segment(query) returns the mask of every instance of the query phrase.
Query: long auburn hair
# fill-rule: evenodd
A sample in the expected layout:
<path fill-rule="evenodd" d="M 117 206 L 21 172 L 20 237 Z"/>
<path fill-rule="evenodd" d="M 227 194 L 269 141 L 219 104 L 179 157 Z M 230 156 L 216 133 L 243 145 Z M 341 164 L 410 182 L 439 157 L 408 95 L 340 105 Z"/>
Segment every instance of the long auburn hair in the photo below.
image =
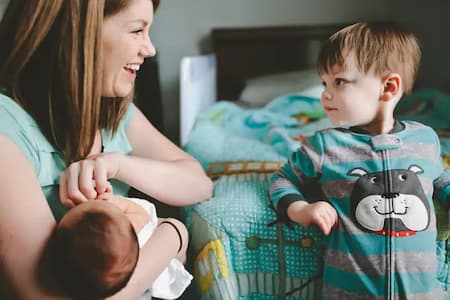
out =
<path fill-rule="evenodd" d="M 116 131 L 128 105 L 132 100 L 133 95 L 104 102 L 101 95 L 102 89 L 102 27 L 103 19 L 118 12 L 128 4 L 130 0 L 40 0 L 36 1 L 22 0 L 10 1 L 0 24 L 0 87 L 33 117 L 49 141 L 64 155 L 67 164 L 84 158 L 90 153 L 98 128 Z M 155 11 L 159 5 L 159 0 L 152 0 Z"/>

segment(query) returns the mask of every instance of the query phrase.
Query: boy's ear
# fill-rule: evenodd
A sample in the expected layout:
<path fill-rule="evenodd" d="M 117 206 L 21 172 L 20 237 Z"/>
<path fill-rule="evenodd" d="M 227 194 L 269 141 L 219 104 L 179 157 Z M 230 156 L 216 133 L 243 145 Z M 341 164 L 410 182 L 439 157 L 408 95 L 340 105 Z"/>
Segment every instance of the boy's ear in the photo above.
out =
<path fill-rule="evenodd" d="M 401 93 L 401 77 L 399 74 L 395 73 L 391 73 L 384 77 L 383 82 L 383 87 L 382 92 L 380 98 L 383 101 L 388 101 L 394 98 Z"/>

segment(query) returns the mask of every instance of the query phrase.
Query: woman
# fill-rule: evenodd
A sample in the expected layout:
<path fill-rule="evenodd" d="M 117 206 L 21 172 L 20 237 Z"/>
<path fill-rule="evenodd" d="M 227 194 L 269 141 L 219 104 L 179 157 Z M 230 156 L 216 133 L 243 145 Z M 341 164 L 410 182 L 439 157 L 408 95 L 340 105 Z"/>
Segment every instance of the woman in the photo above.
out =
<path fill-rule="evenodd" d="M 145 58 L 155 55 L 155 50 L 149 38 L 149 28 L 160 0 L 79 0 L 63 1 L 43 0 L 39 1 L 15 0 L 10 2 L 0 25 L 0 87 L 3 93 L 0 97 L 0 208 L 0 284 L 2 288 L 2 299 L 52 299 L 57 298 L 45 282 L 53 285 L 54 281 L 45 259 L 47 242 L 57 222 L 68 208 L 89 200 L 104 192 L 110 179 L 116 194 L 125 194 L 129 185 L 167 204 L 181 206 L 195 203 L 211 197 L 212 184 L 196 161 L 160 134 L 131 102 L 136 73 Z M 138 298 L 178 252 L 179 238 L 172 225 L 165 223 L 156 229 L 151 239 L 141 251 L 137 267 L 128 285 L 112 298 L 123 299 Z M 182 224 L 173 220 L 183 234 L 188 235 Z"/>

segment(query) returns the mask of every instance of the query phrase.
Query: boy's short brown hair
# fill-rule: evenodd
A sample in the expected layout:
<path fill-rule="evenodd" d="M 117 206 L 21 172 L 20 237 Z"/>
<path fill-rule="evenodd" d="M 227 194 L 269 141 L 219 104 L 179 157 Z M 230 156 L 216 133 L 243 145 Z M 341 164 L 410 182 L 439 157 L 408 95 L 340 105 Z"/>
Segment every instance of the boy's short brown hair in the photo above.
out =
<path fill-rule="evenodd" d="M 401 76 L 402 80 L 404 93 L 411 92 L 416 77 L 420 62 L 421 54 L 419 43 L 417 39 L 412 32 L 393 24 L 381 23 L 356 23 L 340 30 L 334 34 L 325 42 L 320 51 L 318 58 L 318 67 L 319 73 L 327 73 L 336 65 L 345 67 L 346 59 L 350 54 L 354 53 L 360 71 L 367 73 L 372 70 L 375 75 L 382 77 L 392 72 L 397 73 Z"/>

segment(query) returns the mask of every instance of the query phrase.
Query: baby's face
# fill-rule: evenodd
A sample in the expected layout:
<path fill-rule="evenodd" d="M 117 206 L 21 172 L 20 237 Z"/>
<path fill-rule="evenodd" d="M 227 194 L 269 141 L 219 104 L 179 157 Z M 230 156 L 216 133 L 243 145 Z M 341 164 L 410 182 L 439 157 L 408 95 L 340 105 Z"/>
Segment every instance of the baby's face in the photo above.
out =
<path fill-rule="evenodd" d="M 370 125 L 378 120 L 377 116 L 379 112 L 381 104 L 381 97 L 383 90 L 383 81 L 371 71 L 366 74 L 360 71 L 357 65 L 356 59 L 354 55 L 349 55 L 344 66 L 334 66 L 327 74 L 321 74 L 322 81 L 325 88 L 321 97 L 321 103 L 324 110 L 332 123 L 336 125 L 351 126 L 361 126 Z"/>

